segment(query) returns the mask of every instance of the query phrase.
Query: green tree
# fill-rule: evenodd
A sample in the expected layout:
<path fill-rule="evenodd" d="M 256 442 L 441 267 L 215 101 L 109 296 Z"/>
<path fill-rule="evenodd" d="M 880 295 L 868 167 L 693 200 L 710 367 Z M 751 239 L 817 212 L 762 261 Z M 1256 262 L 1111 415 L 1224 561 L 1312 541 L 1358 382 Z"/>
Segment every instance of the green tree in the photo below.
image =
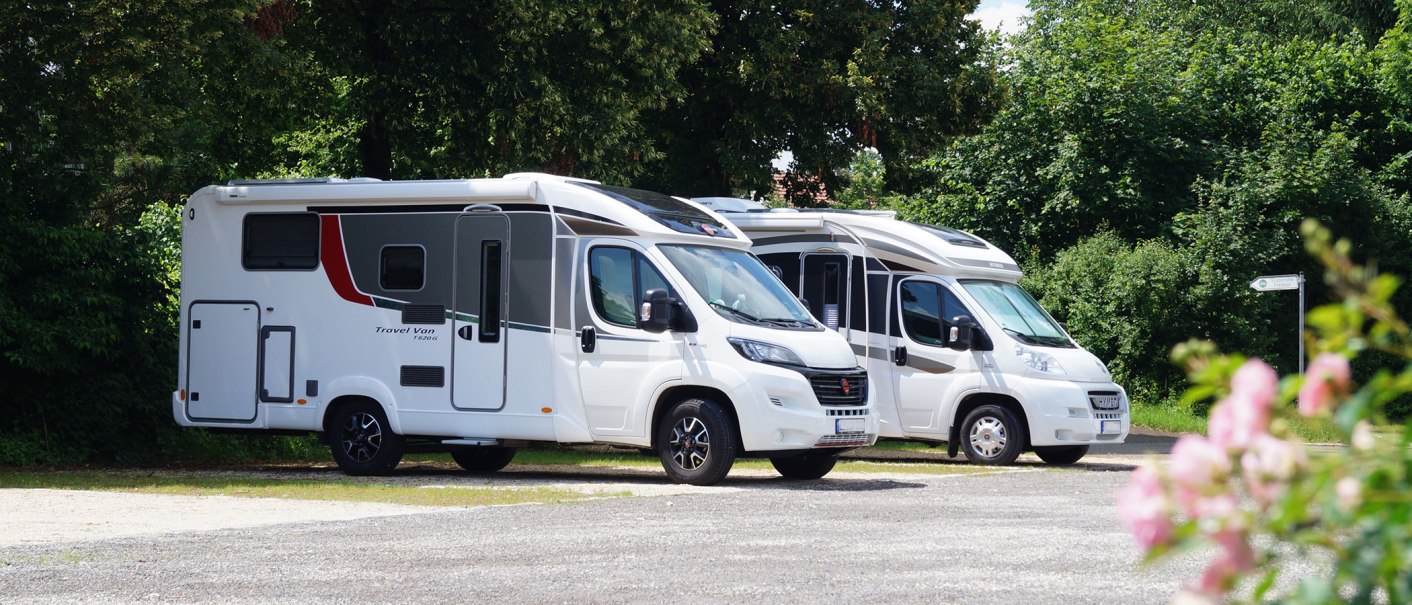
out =
<path fill-rule="evenodd" d="M 686 195 L 726 195 L 746 191 L 765 192 L 774 187 L 769 163 L 784 150 L 793 151 L 795 179 L 786 183 L 794 200 L 807 202 L 821 185 L 832 191 L 842 188 L 844 170 L 860 147 L 875 147 L 881 154 L 892 190 L 910 190 L 913 161 L 941 149 L 950 139 L 982 124 L 1001 102 L 990 53 L 991 43 L 976 22 L 965 19 L 977 3 L 929 1 L 900 3 L 736 0 L 715 0 L 711 6 L 719 21 L 710 52 L 681 73 L 680 79 L 688 93 L 684 100 L 654 114 L 652 120 L 663 156 L 639 182 L 644 186 Z"/>
<path fill-rule="evenodd" d="M 1181 320 L 1182 330 L 1262 355 L 1287 372 L 1295 369 L 1296 336 L 1288 327 L 1297 307 L 1293 297 L 1254 296 L 1246 285 L 1255 275 L 1314 271 L 1294 237 L 1301 219 L 1312 216 L 1343 232 L 1362 233 L 1359 250 L 1397 272 L 1412 267 L 1408 163 L 1412 140 L 1407 124 L 1405 20 L 1371 45 L 1364 31 L 1382 32 L 1334 3 L 1274 0 L 1246 3 L 1189 3 L 1168 1 L 1046 0 L 1033 2 L 1034 24 L 1012 43 L 1003 77 L 1013 100 L 980 134 L 962 139 L 930 161 L 933 190 L 901 204 L 904 215 L 974 231 L 1017 255 L 1056 316 L 1079 313 L 1070 323 L 1081 342 L 1107 343 L 1120 334 L 1135 346 L 1101 345 L 1130 376 L 1172 376 L 1164 357 L 1172 342 L 1160 321 Z M 1177 284 L 1183 299 L 1163 315 L 1142 304 L 1124 313 L 1141 335 L 1081 319 L 1106 300 L 1141 301 L 1146 282 L 1121 277 L 1132 270 L 1119 265 L 1109 277 L 1078 279 L 1073 268 L 1107 253 L 1121 259 L 1158 249 L 1169 250 L 1181 269 L 1150 285 Z M 1311 283 L 1310 299 L 1326 295 L 1321 284 Z"/>
<path fill-rule="evenodd" d="M 0 322 L 0 462 L 130 456 L 149 451 L 156 431 L 171 424 L 167 401 L 176 360 L 171 271 L 159 251 L 170 250 L 173 222 L 141 218 L 154 203 L 159 208 L 219 176 L 221 167 L 239 165 L 269 149 L 267 133 L 279 128 L 273 118 L 300 97 L 273 74 L 290 66 L 277 39 L 261 37 L 278 29 L 279 18 L 251 0 L 174 0 L 155 4 L 107 1 L 43 3 L 7 0 L 0 8 L 0 158 Z"/>
<path fill-rule="evenodd" d="M 304 126 L 285 138 L 294 152 L 316 151 L 316 141 L 333 140 L 344 153 L 328 156 L 326 172 L 342 172 L 352 163 L 359 175 L 381 178 L 466 177 L 529 169 L 622 181 L 642 171 L 641 162 L 657 156 L 641 118 L 644 111 L 660 108 L 683 93 L 676 71 L 697 58 L 707 47 L 715 20 L 701 3 L 685 0 L 664 3 L 578 0 L 433 3 L 305 0 L 287 30 L 292 43 L 314 57 L 328 80 L 336 83 L 319 112 L 307 112 Z M 301 153 L 282 170 L 313 168 Z M 356 149 L 356 162 L 347 156 Z"/>

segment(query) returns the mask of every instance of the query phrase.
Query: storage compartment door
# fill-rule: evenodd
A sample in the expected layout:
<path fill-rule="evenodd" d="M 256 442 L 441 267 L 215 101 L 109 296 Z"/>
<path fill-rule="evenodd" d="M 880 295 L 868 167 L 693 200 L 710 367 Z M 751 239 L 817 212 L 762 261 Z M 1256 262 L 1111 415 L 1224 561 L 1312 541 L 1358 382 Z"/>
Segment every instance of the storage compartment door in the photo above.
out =
<path fill-rule="evenodd" d="M 258 304 L 251 302 L 194 303 L 189 314 L 188 339 L 187 414 L 190 419 L 198 421 L 250 422 L 256 419 L 260 329 Z"/>

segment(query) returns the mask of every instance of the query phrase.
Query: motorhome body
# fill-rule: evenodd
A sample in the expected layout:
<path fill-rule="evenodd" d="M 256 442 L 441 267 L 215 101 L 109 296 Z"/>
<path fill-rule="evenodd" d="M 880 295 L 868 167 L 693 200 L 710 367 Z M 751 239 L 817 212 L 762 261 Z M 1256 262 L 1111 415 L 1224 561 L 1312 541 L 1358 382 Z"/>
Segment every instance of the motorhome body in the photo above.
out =
<path fill-rule="evenodd" d="M 183 210 L 180 376 L 172 402 L 175 420 L 185 426 L 321 433 L 344 470 L 358 475 L 388 472 L 408 445 L 448 448 L 468 470 L 499 470 L 522 442 L 597 443 L 656 449 L 673 480 L 707 484 L 723 478 L 737 454 L 771 457 L 787 476 L 823 475 L 839 451 L 872 443 L 877 429 L 863 370 L 839 335 L 818 326 L 772 274 L 747 253 L 749 242 L 714 213 L 668 196 L 545 175 L 512 175 L 502 179 L 415 181 L 237 182 L 196 191 Z"/>
<path fill-rule="evenodd" d="M 828 325 L 846 336 L 873 378 L 883 437 L 949 442 L 953 455 L 959 446 L 972 461 L 1005 465 L 1030 448 L 1050 463 L 1072 463 L 1086 454 L 1090 444 L 1122 443 L 1130 428 L 1126 391 L 1112 381 L 1105 364 L 1077 344 L 1018 284 L 1022 271 L 1010 256 L 979 237 L 958 230 L 901 222 L 890 212 L 767 211 L 757 203 L 727 198 L 699 198 L 753 238 L 753 250 Z"/>

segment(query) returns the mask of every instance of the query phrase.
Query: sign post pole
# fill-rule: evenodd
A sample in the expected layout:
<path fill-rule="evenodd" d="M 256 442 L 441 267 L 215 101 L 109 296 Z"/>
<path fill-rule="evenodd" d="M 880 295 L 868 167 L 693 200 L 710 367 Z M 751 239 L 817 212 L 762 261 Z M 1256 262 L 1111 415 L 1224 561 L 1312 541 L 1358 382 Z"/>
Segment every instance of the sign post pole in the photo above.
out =
<path fill-rule="evenodd" d="M 1304 330 L 1304 312 L 1305 282 L 1304 273 L 1294 274 L 1259 276 L 1250 283 L 1251 288 L 1258 291 L 1298 290 L 1299 301 L 1298 326 L 1298 365 L 1300 376 L 1304 373 L 1305 362 L 1303 334 Z"/>
<path fill-rule="evenodd" d="M 1298 336 L 1299 350 L 1298 364 L 1300 377 L 1304 375 L 1305 363 L 1304 342 L 1303 338 L 1305 315 L 1304 305 L 1305 303 L 1305 279 L 1302 271 L 1298 274 L 1299 320 L 1299 329 Z"/>

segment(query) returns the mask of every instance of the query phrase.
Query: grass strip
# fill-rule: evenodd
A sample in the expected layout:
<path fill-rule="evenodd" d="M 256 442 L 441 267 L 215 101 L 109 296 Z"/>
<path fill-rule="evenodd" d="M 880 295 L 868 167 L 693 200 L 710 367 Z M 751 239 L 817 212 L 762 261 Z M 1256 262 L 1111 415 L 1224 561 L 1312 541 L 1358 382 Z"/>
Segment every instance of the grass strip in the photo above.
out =
<path fill-rule="evenodd" d="M 429 489 L 422 485 L 400 482 L 385 482 L 351 479 L 292 479 L 231 476 L 179 475 L 121 472 L 67 471 L 40 472 L 27 471 L 0 471 L 0 488 L 28 488 L 61 489 L 198 496 L 219 496 L 334 501 L 369 502 L 433 506 L 474 506 L 537 503 L 563 503 L 598 497 L 616 497 L 630 495 L 625 492 L 599 493 L 589 494 L 574 490 L 555 488 L 514 488 L 458 486 L 447 489 Z"/>

